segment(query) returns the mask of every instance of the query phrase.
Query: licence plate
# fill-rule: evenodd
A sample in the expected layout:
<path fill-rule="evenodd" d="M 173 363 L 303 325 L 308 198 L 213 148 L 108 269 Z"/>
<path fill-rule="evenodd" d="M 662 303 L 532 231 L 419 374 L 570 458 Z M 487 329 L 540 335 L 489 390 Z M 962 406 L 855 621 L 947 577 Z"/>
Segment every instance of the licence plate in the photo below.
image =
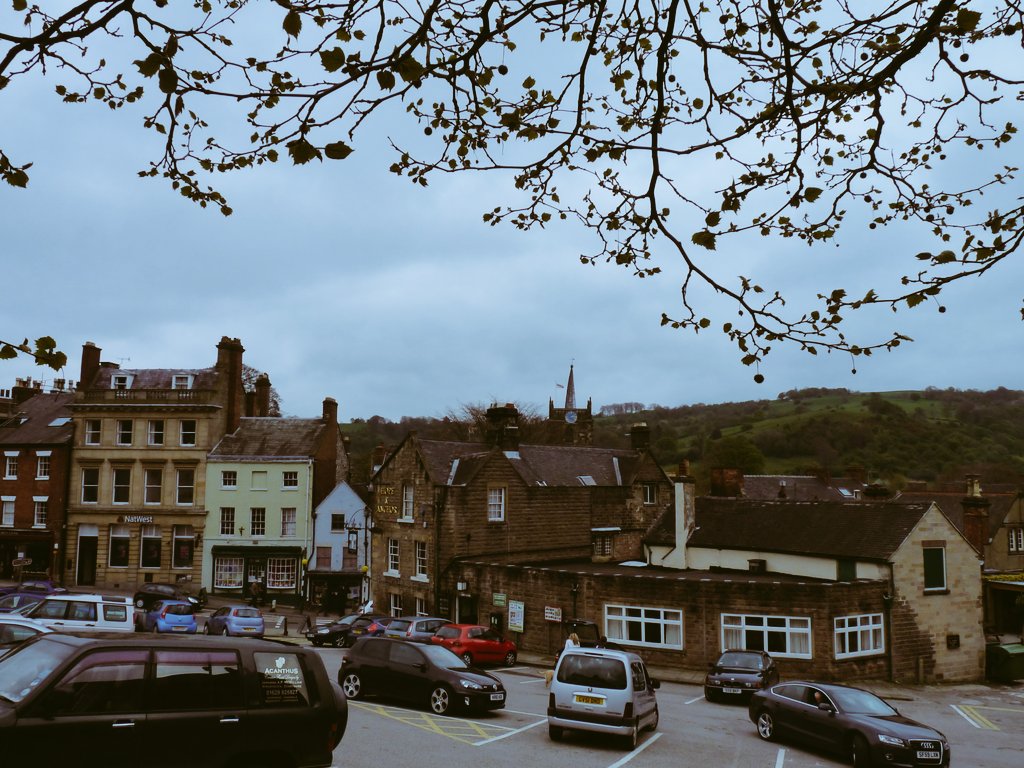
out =
<path fill-rule="evenodd" d="M 503 701 L 505 697 L 505 693 L 491 693 L 490 696 L 490 700 L 495 701 Z"/>
<path fill-rule="evenodd" d="M 253 627 L 244 627 L 243 630 L 247 632 L 251 632 L 255 630 L 254 629 Z"/>
<path fill-rule="evenodd" d="M 184 626 L 173 626 L 171 631 L 178 632 L 182 632 L 186 631 L 187 628 Z"/>
<path fill-rule="evenodd" d="M 736 688 L 723 688 L 723 692 L 727 694 L 741 694 L 743 689 Z"/>
<path fill-rule="evenodd" d="M 600 705 L 604 705 L 604 699 L 605 698 L 580 694 L 574 694 L 574 702 L 585 704 Z"/>
<path fill-rule="evenodd" d="M 938 760 L 942 754 L 938 751 L 922 751 L 918 750 L 916 755 L 918 760 Z"/>

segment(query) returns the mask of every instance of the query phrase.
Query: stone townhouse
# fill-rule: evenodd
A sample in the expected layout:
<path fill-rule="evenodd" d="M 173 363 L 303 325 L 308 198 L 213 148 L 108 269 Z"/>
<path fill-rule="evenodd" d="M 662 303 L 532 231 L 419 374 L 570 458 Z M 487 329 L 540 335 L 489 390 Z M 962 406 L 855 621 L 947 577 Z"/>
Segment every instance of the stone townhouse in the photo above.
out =
<path fill-rule="evenodd" d="M 202 537 L 205 520 L 206 455 L 224 434 L 236 429 L 245 407 L 242 374 L 243 347 L 238 339 L 223 338 L 217 346 L 216 364 L 206 368 L 127 369 L 101 359 L 101 349 L 88 341 L 83 346 L 79 387 L 70 406 L 75 427 L 68 501 L 66 579 L 69 586 L 130 589 L 142 582 L 200 582 Z"/>
<path fill-rule="evenodd" d="M 0 469 L 0 579 L 20 579 L 32 575 L 62 579 L 65 544 L 63 534 L 73 425 L 69 407 L 73 395 L 64 392 L 42 393 L 40 389 L 20 383 L 12 391 L 11 415 L 0 418 L 0 459 L 4 463 Z"/>
<path fill-rule="evenodd" d="M 488 409 L 488 438 L 481 442 L 424 440 L 412 433 L 388 456 L 372 479 L 372 592 L 377 609 L 396 615 L 406 613 L 448 615 L 462 622 L 504 621 L 504 612 L 490 613 L 491 596 L 462 561 L 486 558 L 505 562 L 591 558 L 599 562 L 628 560 L 642 555 L 642 536 L 672 500 L 671 482 L 648 451 L 646 427 L 633 428 L 633 449 L 606 449 L 580 445 L 529 445 L 518 442 L 518 412 L 512 404 Z"/>
<path fill-rule="evenodd" d="M 334 398 L 324 398 L 321 418 L 244 417 L 233 431 L 221 438 L 209 453 L 206 464 L 206 505 L 209 510 L 203 535 L 202 583 L 211 593 L 248 598 L 257 583 L 265 599 L 296 603 L 308 593 L 304 567 L 314 551 L 314 511 L 347 473 L 347 454 L 337 422 L 338 406 Z M 258 403 L 259 413 L 267 413 L 267 402 Z M 270 390 L 268 382 L 258 390 L 264 394 Z"/>

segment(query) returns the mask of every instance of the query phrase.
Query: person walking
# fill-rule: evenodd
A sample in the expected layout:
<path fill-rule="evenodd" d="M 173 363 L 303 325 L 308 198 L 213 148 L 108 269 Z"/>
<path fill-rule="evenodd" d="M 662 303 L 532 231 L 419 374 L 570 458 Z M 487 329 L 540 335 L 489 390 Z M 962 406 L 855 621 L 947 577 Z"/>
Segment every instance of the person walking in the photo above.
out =
<path fill-rule="evenodd" d="M 576 632 L 571 632 L 567 638 L 563 647 L 562 652 L 570 648 L 581 647 L 581 642 L 579 637 Z M 545 687 L 550 687 L 554 674 L 554 668 L 545 671 Z M 555 663 L 557 667 L 557 657 Z"/>

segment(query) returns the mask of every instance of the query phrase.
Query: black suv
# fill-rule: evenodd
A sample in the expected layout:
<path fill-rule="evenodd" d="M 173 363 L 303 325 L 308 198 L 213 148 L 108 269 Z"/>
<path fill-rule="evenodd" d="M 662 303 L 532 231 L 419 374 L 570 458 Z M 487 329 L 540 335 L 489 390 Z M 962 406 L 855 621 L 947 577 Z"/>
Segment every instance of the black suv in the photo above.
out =
<path fill-rule="evenodd" d="M 156 601 L 169 599 L 186 600 L 197 610 L 202 608 L 201 602 L 186 589 L 177 585 L 162 583 L 144 583 L 138 587 L 133 599 L 134 604 L 136 608 L 148 612 Z"/>
<path fill-rule="evenodd" d="M 169 635 L 144 636 L 115 633 L 70 634 L 48 633 L 26 642 L 0 660 L 0 739 L 7 764 L 100 766 L 104 768 L 249 765 L 318 768 L 332 765 L 332 755 L 343 736 L 347 722 L 347 703 L 341 690 L 328 676 L 320 657 L 310 649 L 280 641 Z"/>

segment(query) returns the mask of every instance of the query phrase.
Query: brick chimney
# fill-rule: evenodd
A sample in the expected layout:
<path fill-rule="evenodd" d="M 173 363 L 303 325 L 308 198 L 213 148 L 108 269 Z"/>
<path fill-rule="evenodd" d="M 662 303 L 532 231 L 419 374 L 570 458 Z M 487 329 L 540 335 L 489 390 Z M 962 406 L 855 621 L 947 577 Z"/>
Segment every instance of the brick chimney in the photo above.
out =
<path fill-rule="evenodd" d="M 217 347 L 218 353 L 216 368 L 224 378 L 225 418 L 225 433 L 233 433 L 239 425 L 244 406 L 244 389 L 242 381 L 242 360 L 244 349 L 239 339 L 223 336 Z"/>
<path fill-rule="evenodd" d="M 989 509 L 991 505 L 990 500 L 982 496 L 980 484 L 978 475 L 971 474 L 966 476 L 966 495 L 961 501 L 964 512 L 964 535 L 978 553 L 984 556 L 985 548 L 989 539 Z"/>
<path fill-rule="evenodd" d="M 80 382 L 79 387 L 84 390 L 90 388 L 93 384 L 93 380 L 100 367 L 100 363 L 101 349 L 92 342 L 87 340 L 83 345 L 80 374 L 79 378 Z"/>
<path fill-rule="evenodd" d="M 329 425 L 336 425 L 338 417 L 338 403 L 334 398 L 326 397 L 323 402 L 322 420 Z"/>
<path fill-rule="evenodd" d="M 268 417 L 270 409 L 270 395 L 271 383 L 269 377 L 266 373 L 261 373 L 257 378 L 255 382 L 255 394 L 256 398 L 255 409 L 255 415 L 259 417 Z"/>
<path fill-rule="evenodd" d="M 504 451 L 517 451 L 519 446 L 518 411 L 515 405 L 511 403 L 507 403 L 503 406 L 492 405 L 486 412 L 488 431 L 487 439 L 489 443 L 498 447 Z"/>
<path fill-rule="evenodd" d="M 244 398 L 245 404 L 244 413 L 246 417 L 254 417 L 256 414 L 256 393 L 253 391 L 246 391 L 244 394 Z"/>
<path fill-rule="evenodd" d="M 709 495 L 725 497 L 741 497 L 745 495 L 742 471 L 736 468 L 712 468 L 710 482 L 711 486 Z"/>
<path fill-rule="evenodd" d="M 634 451 L 645 451 L 649 449 L 650 445 L 650 430 L 645 422 L 640 422 L 632 425 L 630 432 L 631 446 Z"/>

